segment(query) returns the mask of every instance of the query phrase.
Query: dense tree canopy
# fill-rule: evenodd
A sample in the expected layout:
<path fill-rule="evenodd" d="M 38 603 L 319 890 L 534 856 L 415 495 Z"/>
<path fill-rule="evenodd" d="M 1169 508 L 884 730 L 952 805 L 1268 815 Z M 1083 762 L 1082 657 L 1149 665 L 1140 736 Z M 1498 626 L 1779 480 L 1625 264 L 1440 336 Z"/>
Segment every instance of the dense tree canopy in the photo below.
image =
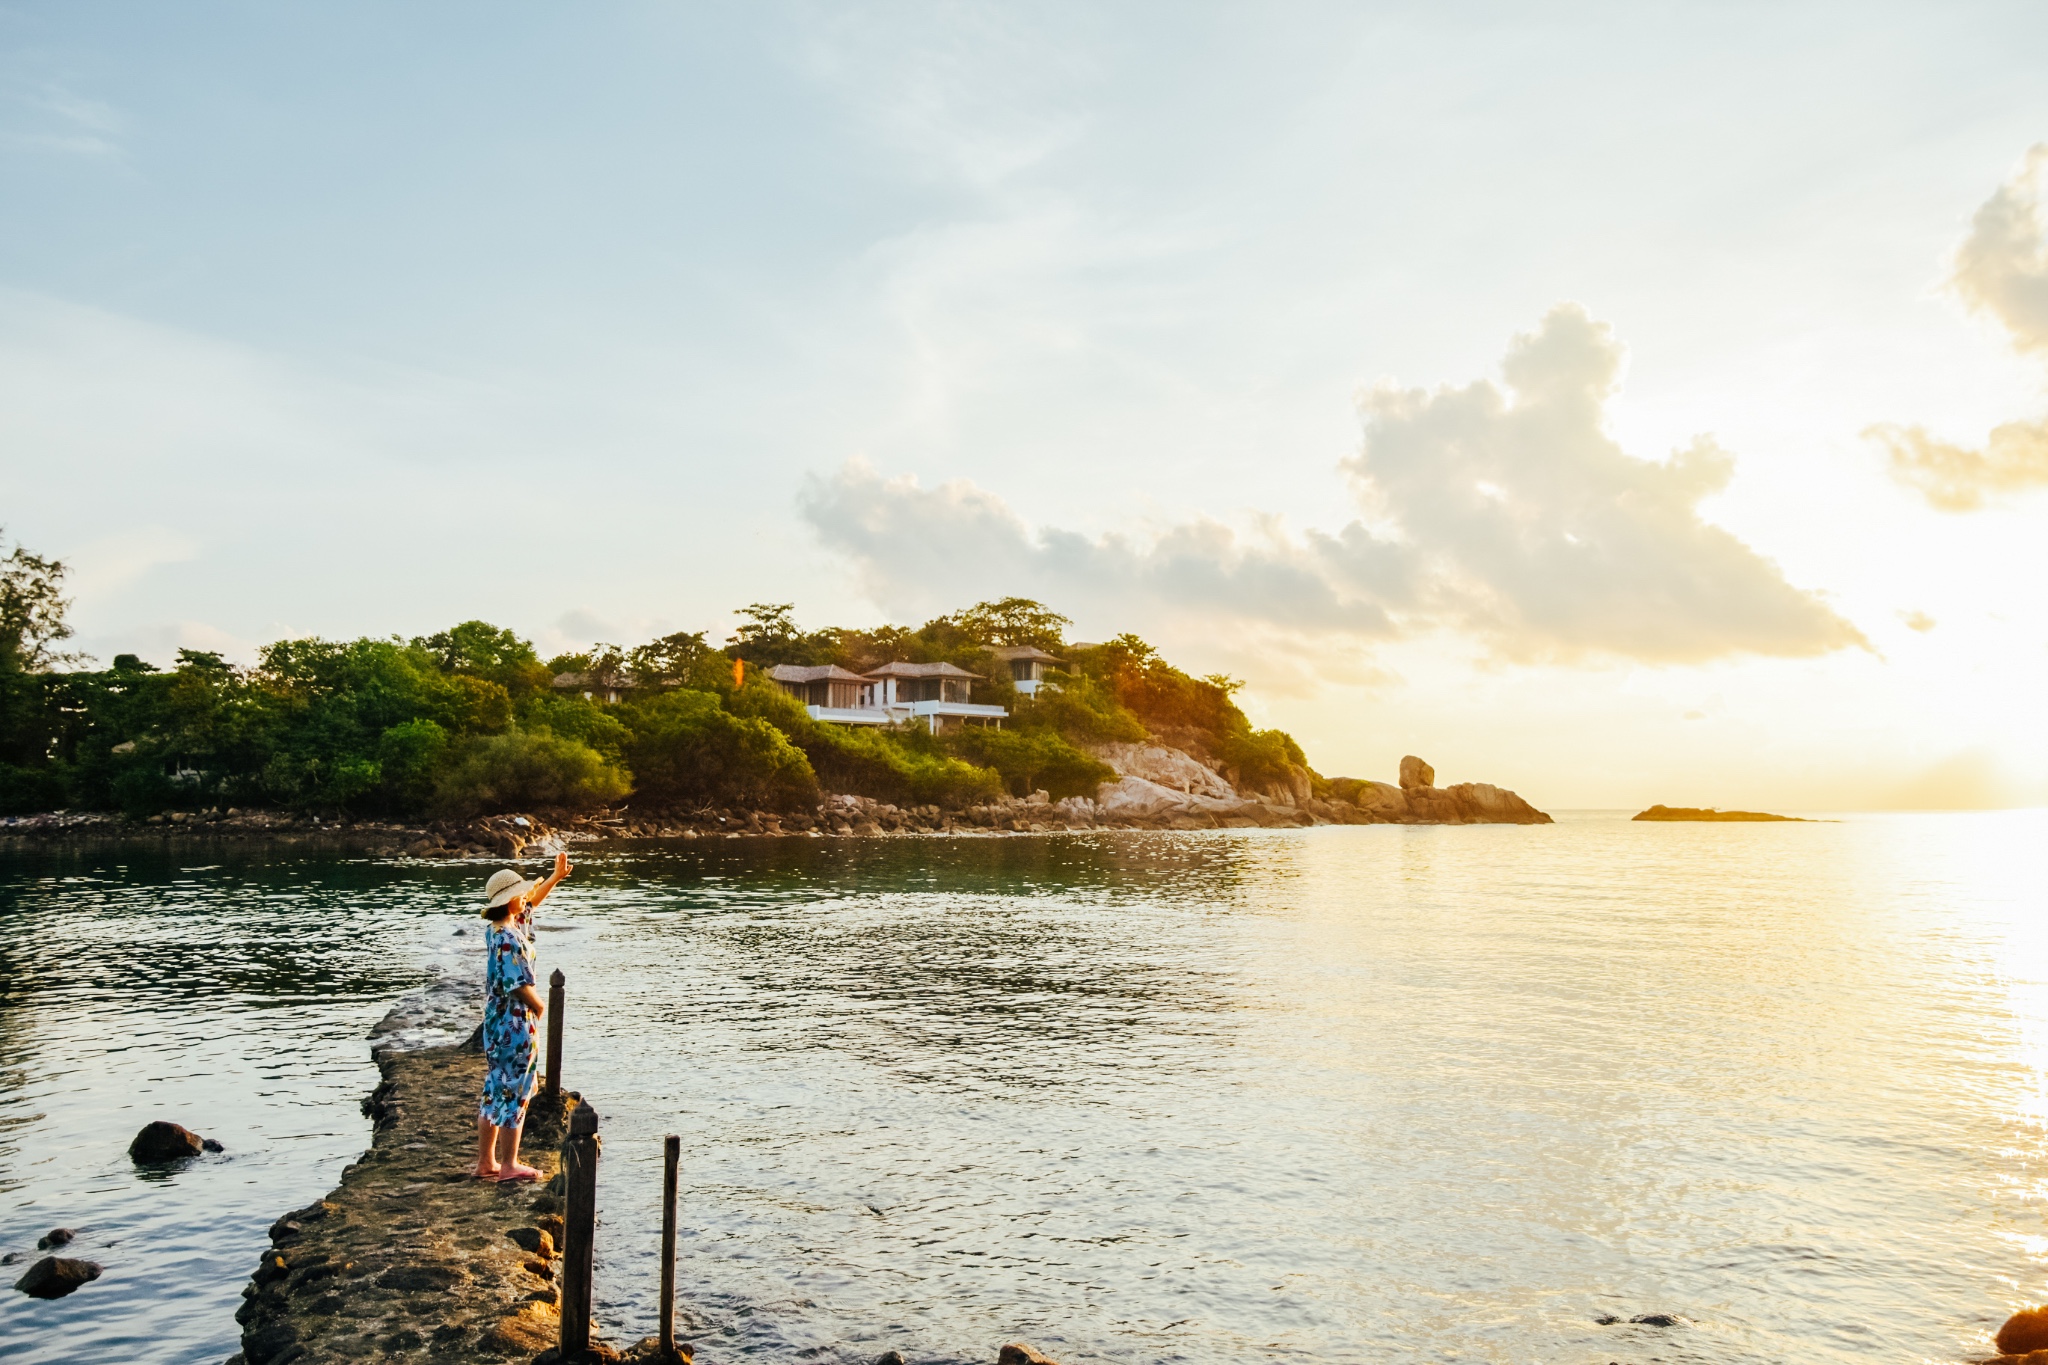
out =
<path fill-rule="evenodd" d="M 1063 643 L 1064 618 L 1028 598 L 983 602 L 916 627 L 801 629 L 791 604 L 751 604 L 722 652 L 699 633 L 675 633 L 629 648 L 608 645 L 544 662 L 515 632 L 474 620 L 419 639 L 277 640 L 244 668 L 210 652 L 183 650 L 168 670 L 123 653 L 108 668 L 63 670 L 53 645 L 67 637 L 62 565 L 16 548 L 0 564 L 0 810 L 18 812 L 69 806 L 148 813 L 171 808 L 262 806 L 396 816 L 604 806 L 633 793 L 649 803 L 795 807 L 816 801 L 822 789 L 954 807 L 1000 793 L 1088 794 L 1113 774 L 1086 746 L 1160 736 L 1257 785 L 1283 778 L 1302 753 L 1284 733 L 1253 730 L 1233 701 L 1234 681 L 1185 675 L 1134 635 L 1078 650 Z M 954 663 L 978 675 L 974 697 L 1010 708 L 1006 729 L 854 728 L 812 721 L 803 705 L 753 669 L 736 682 L 733 663 L 834 663 L 860 672 L 890 660 Z M 1032 644 L 1065 660 L 1034 697 L 1020 696 L 990 647 Z M 560 674 L 608 679 L 605 688 L 553 685 Z"/>

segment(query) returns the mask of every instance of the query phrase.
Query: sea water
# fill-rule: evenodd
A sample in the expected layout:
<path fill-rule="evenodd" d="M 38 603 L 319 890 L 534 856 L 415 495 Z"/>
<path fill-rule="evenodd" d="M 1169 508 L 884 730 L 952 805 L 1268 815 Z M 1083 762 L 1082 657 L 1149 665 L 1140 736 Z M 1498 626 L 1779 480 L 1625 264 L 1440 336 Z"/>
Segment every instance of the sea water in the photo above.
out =
<path fill-rule="evenodd" d="M 713 841 L 597 845 L 541 913 L 540 962 L 569 976 L 566 1079 L 602 1113 L 598 1309 L 602 1330 L 626 1342 L 654 1330 L 662 1134 L 682 1136 L 682 1330 L 702 1360 L 989 1362 L 1001 1341 L 1027 1339 L 1063 1361 L 1956 1361 L 1979 1355 L 2009 1307 L 2048 1296 L 2048 898 L 2039 866 L 2048 812 L 1859 816 L 1805 825 L 1664 825 L 1589 812 L 1548 827 L 1369 828 L 950 839 Z M 218 1363 L 239 1344 L 232 1315 L 272 1218 L 327 1191 L 370 1138 L 357 1101 L 375 1082 L 366 1035 L 402 1000 L 392 1036 L 415 1044 L 453 1035 L 473 1007 L 483 866 L 228 855 L 184 847 L 0 859 L 0 1250 L 25 1268 L 38 1234 L 64 1224 L 106 1275 L 60 1302 L 0 1294 L 0 1359 Z M 124 1147 L 154 1117 L 179 1120 L 227 1146 L 174 1172 L 136 1172 Z"/>

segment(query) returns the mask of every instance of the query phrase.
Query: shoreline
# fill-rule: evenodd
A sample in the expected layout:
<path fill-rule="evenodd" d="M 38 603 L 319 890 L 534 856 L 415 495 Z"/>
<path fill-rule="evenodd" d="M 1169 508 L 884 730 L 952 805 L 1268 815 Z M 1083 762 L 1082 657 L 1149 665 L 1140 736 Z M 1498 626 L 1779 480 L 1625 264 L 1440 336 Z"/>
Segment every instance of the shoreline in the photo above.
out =
<path fill-rule="evenodd" d="M 183 811 L 141 819 L 115 813 L 60 811 L 0 817 L 0 852 L 109 843 L 222 844 L 420 858 L 516 858 L 574 843 L 613 839 L 850 838 L 1315 827 L 1325 825 L 1551 824 L 1550 816 L 1527 808 L 1506 818 L 1470 813 L 1447 801 L 1393 817 L 1346 802 L 1308 798 L 1284 804 L 1269 800 L 1159 802 L 1144 810 L 1105 808 L 1083 798 L 1053 802 L 1038 792 L 948 811 L 934 805 L 907 806 L 851 795 L 829 796 L 813 809 L 791 811 L 724 807 L 639 811 L 630 806 L 581 814 L 556 811 L 500 814 L 472 819 L 412 822 L 332 818 L 272 811 Z"/>

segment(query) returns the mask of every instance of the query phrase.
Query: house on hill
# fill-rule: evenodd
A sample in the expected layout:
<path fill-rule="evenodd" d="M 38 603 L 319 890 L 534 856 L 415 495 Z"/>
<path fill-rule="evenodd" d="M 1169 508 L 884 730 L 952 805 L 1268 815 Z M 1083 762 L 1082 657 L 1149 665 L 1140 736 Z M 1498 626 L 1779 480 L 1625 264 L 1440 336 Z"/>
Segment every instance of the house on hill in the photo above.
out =
<path fill-rule="evenodd" d="M 1035 696 L 1048 669 L 1060 666 L 1065 662 L 1056 656 L 1032 646 L 995 646 L 989 652 L 998 664 L 1007 667 L 1017 692 L 1026 696 Z"/>
<path fill-rule="evenodd" d="M 597 700 L 608 705 L 618 703 L 634 685 L 634 681 L 628 674 L 594 672 L 566 672 L 554 675 L 551 684 L 553 690 L 568 693 L 579 693 L 585 700 Z"/>
<path fill-rule="evenodd" d="M 835 665 L 806 666 L 779 664 L 767 669 L 767 676 L 780 687 L 804 703 L 812 718 L 846 724 L 884 725 L 892 722 L 886 711 L 876 705 L 876 685 L 867 678 Z"/>
<path fill-rule="evenodd" d="M 1004 707 L 971 702 L 972 686 L 981 677 L 949 663 L 898 662 L 888 663 L 861 675 L 834 665 L 777 665 L 767 670 L 769 679 L 804 703 L 812 719 L 851 725 L 893 725 L 921 722 L 934 731 L 971 723 L 999 725 L 1008 712 Z"/>

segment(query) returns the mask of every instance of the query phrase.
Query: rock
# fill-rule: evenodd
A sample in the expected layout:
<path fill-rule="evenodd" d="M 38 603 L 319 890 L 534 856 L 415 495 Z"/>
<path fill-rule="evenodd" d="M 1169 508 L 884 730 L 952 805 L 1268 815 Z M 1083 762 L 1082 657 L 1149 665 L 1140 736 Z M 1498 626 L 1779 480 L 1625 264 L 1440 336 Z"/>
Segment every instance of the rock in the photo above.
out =
<path fill-rule="evenodd" d="M 15 1288 L 28 1296 L 45 1300 L 61 1298 L 73 1292 L 82 1285 L 98 1278 L 102 1272 L 102 1267 L 93 1262 L 72 1258 L 47 1256 L 34 1263 L 16 1283 Z"/>
<path fill-rule="evenodd" d="M 553 1214 L 546 1214 L 535 1219 L 535 1224 L 543 1233 L 551 1238 L 557 1247 L 563 1244 L 565 1236 L 565 1223 L 563 1217 Z"/>
<path fill-rule="evenodd" d="M 998 1357 L 998 1365 L 1057 1365 L 1057 1363 L 1030 1346 L 1020 1343 L 1011 1343 L 1001 1346 Z"/>
<path fill-rule="evenodd" d="M 1361 784 L 1354 797 L 1354 803 L 1360 809 L 1385 820 L 1398 821 L 1405 819 L 1409 813 L 1406 795 L 1402 788 L 1379 781 L 1368 781 Z"/>
<path fill-rule="evenodd" d="M 2037 1307 L 2022 1310 L 2010 1316 L 1997 1332 L 1994 1343 L 2002 1354 L 2023 1356 L 2038 1350 L 2048 1349 L 2048 1307 Z"/>
<path fill-rule="evenodd" d="M 445 1292 L 455 1287 L 463 1277 L 451 1268 L 435 1265 L 393 1267 L 378 1277 L 375 1283 L 382 1288 L 400 1291 L 423 1292 Z"/>
<path fill-rule="evenodd" d="M 1404 795 L 1408 803 L 1410 819 L 1435 823 L 1463 823 L 1464 818 L 1456 798 L 1446 791 L 1427 785 L 1419 785 L 1406 788 Z"/>
<path fill-rule="evenodd" d="M 524 1250 L 545 1258 L 552 1258 L 555 1254 L 555 1245 L 551 1234 L 538 1227 L 518 1227 L 506 1233 L 509 1239 Z"/>
<path fill-rule="evenodd" d="M 1239 795 L 1222 777 L 1183 751 L 1155 744 L 1110 743 L 1092 746 L 1090 752 L 1117 772 L 1120 777 L 1133 777 L 1186 794 L 1204 796 L 1225 801 L 1235 801 Z"/>
<path fill-rule="evenodd" d="M 1435 776 L 1434 770 L 1429 764 L 1417 757 L 1411 755 L 1401 758 L 1399 770 L 1399 781 L 1402 788 L 1430 788 L 1434 786 Z"/>
<path fill-rule="evenodd" d="M 1630 1319 L 1632 1324 L 1646 1325 L 1663 1328 L 1674 1327 L 1680 1325 L 1680 1320 L 1672 1315 L 1657 1313 L 1636 1316 Z"/>
<path fill-rule="evenodd" d="M 206 1140 L 183 1126 L 159 1119 L 150 1123 L 140 1130 L 128 1149 L 131 1160 L 139 1164 L 156 1164 L 197 1156 L 207 1149 Z"/>
<path fill-rule="evenodd" d="M 71 1229 L 60 1227 L 52 1230 L 38 1239 L 36 1245 L 38 1250 L 45 1250 L 63 1247 L 75 1239 L 76 1233 Z"/>
<path fill-rule="evenodd" d="M 905 1365 L 905 1360 L 900 1352 L 892 1350 L 884 1353 L 876 1358 L 872 1365 Z"/>
<path fill-rule="evenodd" d="M 205 1137 L 202 1141 L 202 1150 L 207 1153 L 224 1153 L 224 1145 L 215 1139 Z"/>

